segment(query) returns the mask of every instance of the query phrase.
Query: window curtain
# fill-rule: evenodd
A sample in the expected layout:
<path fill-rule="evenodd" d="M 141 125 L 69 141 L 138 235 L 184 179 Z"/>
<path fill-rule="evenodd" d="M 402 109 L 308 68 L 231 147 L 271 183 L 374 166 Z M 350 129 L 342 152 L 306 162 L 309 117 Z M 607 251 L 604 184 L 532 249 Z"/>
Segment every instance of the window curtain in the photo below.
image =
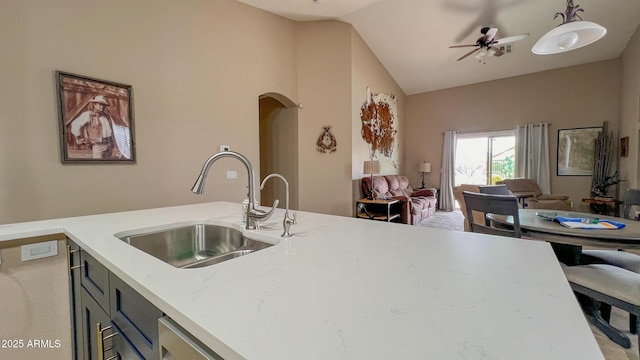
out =
<path fill-rule="evenodd" d="M 444 134 L 444 139 L 443 148 L 441 181 L 440 194 L 440 200 L 439 209 L 449 211 L 453 211 L 455 207 L 455 201 L 453 193 L 453 187 L 455 183 L 454 175 L 455 173 L 455 153 L 457 138 L 457 132 L 453 131 L 446 131 Z"/>
<path fill-rule="evenodd" d="M 544 194 L 551 194 L 550 183 L 549 139 L 549 124 L 545 123 L 535 124 L 520 125 L 516 127 L 515 135 L 516 141 L 515 178 L 527 178 L 535 180 Z"/>

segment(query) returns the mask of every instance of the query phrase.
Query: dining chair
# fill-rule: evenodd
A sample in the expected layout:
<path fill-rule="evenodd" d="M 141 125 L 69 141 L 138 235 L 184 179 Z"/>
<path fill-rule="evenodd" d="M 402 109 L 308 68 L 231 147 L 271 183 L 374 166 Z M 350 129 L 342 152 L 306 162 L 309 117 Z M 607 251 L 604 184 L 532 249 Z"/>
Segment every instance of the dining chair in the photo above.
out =
<path fill-rule="evenodd" d="M 629 313 L 633 316 L 632 333 L 637 334 L 640 343 L 640 323 L 639 319 L 640 311 L 640 274 L 616 266 L 605 264 L 595 264 L 571 266 L 567 266 L 561 263 L 563 271 L 572 289 L 576 293 L 581 294 L 591 299 L 588 307 L 593 322 L 609 339 L 626 348 L 631 348 L 631 341 L 626 335 L 609 323 L 612 305 Z M 599 303 L 599 308 L 595 306 L 594 301 Z"/>
<path fill-rule="evenodd" d="M 620 250 L 608 250 L 584 249 L 581 254 L 583 261 L 592 263 L 595 262 L 604 263 L 612 265 L 640 274 L 640 256 L 632 253 Z M 640 189 L 628 189 L 623 200 L 623 218 L 629 219 L 630 215 L 630 210 L 632 206 L 640 205 Z M 630 321 L 630 331 L 634 334 L 636 331 L 636 324 L 637 320 L 635 315 L 631 312 Z"/>
<path fill-rule="evenodd" d="M 471 232 L 520 238 L 521 234 L 518 203 L 516 197 L 508 195 L 499 195 L 478 193 L 463 191 L 462 193 L 466 207 L 467 215 L 467 219 L 469 219 L 469 227 Z M 487 214 L 509 216 L 513 216 L 513 226 L 507 227 L 498 227 L 492 226 L 491 221 L 486 218 Z M 484 223 L 473 220 L 473 211 L 483 213 Z"/>
<path fill-rule="evenodd" d="M 510 195 L 508 187 L 504 184 L 500 184 L 502 185 L 478 185 L 479 191 L 479 192 L 484 194 L 505 195 Z"/>

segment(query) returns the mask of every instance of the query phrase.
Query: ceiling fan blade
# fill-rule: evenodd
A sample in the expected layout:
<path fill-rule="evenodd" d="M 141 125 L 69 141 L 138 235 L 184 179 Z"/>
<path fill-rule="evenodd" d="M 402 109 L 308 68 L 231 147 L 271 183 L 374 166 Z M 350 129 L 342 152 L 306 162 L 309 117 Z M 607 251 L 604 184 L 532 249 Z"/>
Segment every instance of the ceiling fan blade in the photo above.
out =
<path fill-rule="evenodd" d="M 497 33 L 498 29 L 496 28 L 490 28 L 484 36 L 484 42 L 487 43 L 491 42 L 494 38 Z"/>
<path fill-rule="evenodd" d="M 454 48 L 471 47 L 476 47 L 479 45 L 475 44 L 470 44 L 468 45 L 457 45 L 449 46 L 449 48 Z"/>
<path fill-rule="evenodd" d="M 464 59 L 469 56 L 475 52 L 479 51 L 481 49 L 475 49 L 467 53 L 461 57 L 456 60 L 459 61 Z"/>
<path fill-rule="evenodd" d="M 529 36 L 529 33 L 524 33 L 526 34 L 523 34 L 511 36 L 504 38 L 495 40 L 494 43 L 499 44 L 503 44 L 518 41 L 525 39 Z"/>

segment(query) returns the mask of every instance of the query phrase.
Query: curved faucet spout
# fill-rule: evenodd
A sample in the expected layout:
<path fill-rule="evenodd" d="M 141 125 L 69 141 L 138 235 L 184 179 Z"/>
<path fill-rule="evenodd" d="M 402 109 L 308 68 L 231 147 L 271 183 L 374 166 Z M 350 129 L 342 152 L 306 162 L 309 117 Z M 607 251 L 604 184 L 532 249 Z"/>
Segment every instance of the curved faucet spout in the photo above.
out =
<path fill-rule="evenodd" d="M 288 212 L 289 206 L 289 185 L 287 180 L 281 175 L 276 173 L 272 173 L 265 177 L 262 182 L 260 186 L 260 190 L 263 190 L 266 183 L 269 179 L 273 177 L 277 177 L 281 179 L 284 183 L 285 184 L 286 198 L 285 207 Z"/>
<path fill-rule="evenodd" d="M 253 215 L 254 210 L 255 198 L 254 186 L 255 182 L 255 177 L 253 168 L 250 162 L 246 157 L 239 153 L 231 151 L 222 151 L 211 156 L 205 163 L 191 191 L 197 194 L 203 194 L 207 175 L 212 164 L 218 160 L 225 157 L 231 157 L 241 161 L 247 170 L 248 178 L 248 192 L 249 202 L 247 210 L 247 222 L 246 229 L 255 229 L 256 225 L 256 221 L 250 221 L 249 214 L 252 214 L 254 220 L 256 215 Z"/>
<path fill-rule="evenodd" d="M 296 215 L 294 212 L 292 217 L 289 214 L 289 185 L 287 180 L 281 175 L 276 173 L 272 173 L 265 177 L 262 182 L 260 186 L 260 190 L 263 190 L 265 185 L 267 181 L 273 177 L 278 177 L 284 182 L 285 186 L 286 195 L 285 214 L 283 222 L 283 226 L 284 230 L 282 237 L 290 237 L 291 235 L 290 231 L 291 225 L 296 224 Z"/>

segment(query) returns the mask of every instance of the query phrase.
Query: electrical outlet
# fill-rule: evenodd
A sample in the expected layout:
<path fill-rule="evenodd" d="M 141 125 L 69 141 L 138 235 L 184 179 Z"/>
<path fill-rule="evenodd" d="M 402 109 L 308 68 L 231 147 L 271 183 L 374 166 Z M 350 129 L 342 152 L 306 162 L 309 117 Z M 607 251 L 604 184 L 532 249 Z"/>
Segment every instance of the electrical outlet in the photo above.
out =
<path fill-rule="evenodd" d="M 42 258 L 46 257 L 57 256 L 58 254 L 58 243 L 56 239 L 51 241 L 38 243 L 25 245 L 21 245 L 22 261 L 28 261 Z"/>
<path fill-rule="evenodd" d="M 237 179 L 237 171 L 227 171 L 227 179 Z"/>

